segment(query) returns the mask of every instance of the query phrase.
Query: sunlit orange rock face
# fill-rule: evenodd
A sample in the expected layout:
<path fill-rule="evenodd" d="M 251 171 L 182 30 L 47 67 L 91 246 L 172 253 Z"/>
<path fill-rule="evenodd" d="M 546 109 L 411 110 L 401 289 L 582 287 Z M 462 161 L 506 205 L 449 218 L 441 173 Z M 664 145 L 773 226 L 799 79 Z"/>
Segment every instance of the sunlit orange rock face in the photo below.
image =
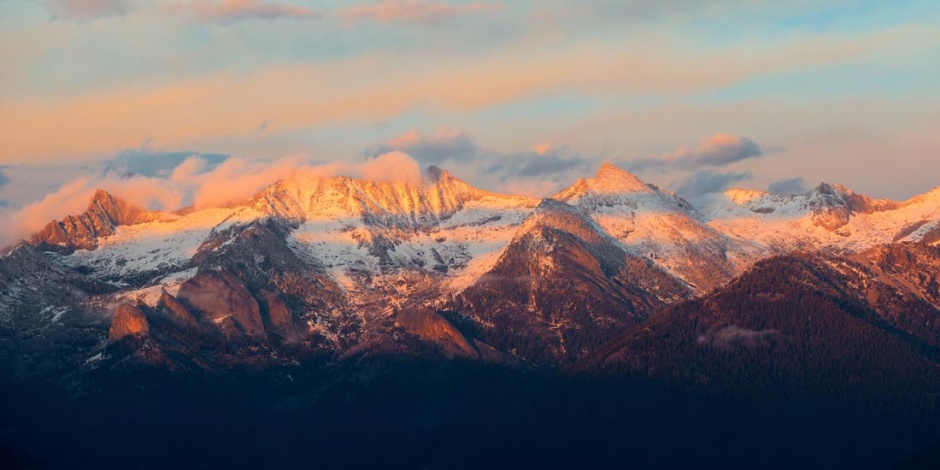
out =
<path fill-rule="evenodd" d="M 265 332 L 258 304 L 243 284 L 236 278 L 224 272 L 200 271 L 197 275 L 183 284 L 177 298 L 203 313 L 206 319 L 216 324 L 228 338 L 232 339 L 246 336 L 259 338 L 265 336 Z"/>
<path fill-rule="evenodd" d="M 417 335 L 426 341 L 436 344 L 449 359 L 458 356 L 478 358 L 476 351 L 462 334 L 444 318 L 433 312 L 421 309 L 406 309 L 399 313 L 395 321 L 407 331 Z"/>
<path fill-rule="evenodd" d="M 53 221 L 46 225 L 42 230 L 31 237 L 29 242 L 34 245 L 52 249 L 71 251 L 75 249 L 83 249 L 94 250 L 98 245 L 98 238 L 112 235 L 117 227 L 121 225 L 131 225 L 152 220 L 157 217 L 141 208 L 131 205 L 120 199 L 114 197 L 106 191 L 98 190 L 92 199 L 87 210 L 83 214 L 76 216 L 68 216 L 61 221 Z"/>
<path fill-rule="evenodd" d="M 149 324 L 144 314 L 136 307 L 126 304 L 120 304 L 116 309 L 114 314 L 109 332 L 109 340 L 116 341 L 128 336 L 137 335 L 147 335 L 150 329 Z"/>

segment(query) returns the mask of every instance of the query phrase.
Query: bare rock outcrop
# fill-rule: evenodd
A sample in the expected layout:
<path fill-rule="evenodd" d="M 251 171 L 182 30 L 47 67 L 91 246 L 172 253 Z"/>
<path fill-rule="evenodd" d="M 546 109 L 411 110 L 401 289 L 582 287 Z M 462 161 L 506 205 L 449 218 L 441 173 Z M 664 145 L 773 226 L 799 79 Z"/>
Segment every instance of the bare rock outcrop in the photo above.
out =
<path fill-rule="evenodd" d="M 115 310 L 108 336 L 110 341 L 117 341 L 128 336 L 143 336 L 148 334 L 150 330 L 149 324 L 144 314 L 137 308 L 131 305 L 121 303 Z"/>
<path fill-rule="evenodd" d="M 447 357 L 452 358 L 458 356 L 478 358 L 479 354 L 459 331 L 445 319 L 436 313 L 423 309 L 407 309 L 398 313 L 395 319 L 396 323 L 410 333 L 414 334 L 424 340 L 437 345 Z"/>
<path fill-rule="evenodd" d="M 115 234 L 115 229 L 121 225 L 131 225 L 153 220 L 155 216 L 144 209 L 130 204 L 114 196 L 103 190 L 98 190 L 94 195 L 88 207 L 84 213 L 76 216 L 71 215 L 66 217 L 61 221 L 55 220 L 46 225 L 41 231 L 30 237 L 29 243 L 46 249 L 64 252 L 69 252 L 79 249 L 94 250 L 98 245 L 98 238 Z"/>
<path fill-rule="evenodd" d="M 179 327 L 195 331 L 199 329 L 198 322 L 190 311 L 176 298 L 164 290 L 157 304 L 158 312 L 168 319 L 174 324 Z"/>
<path fill-rule="evenodd" d="M 296 342 L 301 339 L 301 335 L 294 322 L 291 313 L 283 299 L 276 292 L 264 291 L 260 305 L 261 309 L 262 315 L 267 321 L 266 323 L 274 333 L 283 339 L 288 342 Z"/>
<path fill-rule="evenodd" d="M 184 283 L 178 293 L 178 299 L 203 313 L 205 319 L 219 327 L 228 338 L 232 339 L 244 336 L 259 338 L 266 336 L 258 304 L 241 281 L 226 272 L 201 270 L 198 274 Z"/>

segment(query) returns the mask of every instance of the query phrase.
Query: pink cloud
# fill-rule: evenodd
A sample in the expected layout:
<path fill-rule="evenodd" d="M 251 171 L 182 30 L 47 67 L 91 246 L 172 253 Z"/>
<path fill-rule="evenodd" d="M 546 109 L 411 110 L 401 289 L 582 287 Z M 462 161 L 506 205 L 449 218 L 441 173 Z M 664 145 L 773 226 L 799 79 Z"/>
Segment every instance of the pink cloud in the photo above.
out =
<path fill-rule="evenodd" d="M 426 0 L 383 0 L 374 5 L 353 7 L 340 11 L 338 16 L 351 20 L 369 20 L 385 22 L 411 22 L 432 24 L 442 22 L 461 15 L 495 11 L 501 10 L 502 5 L 493 3 L 475 3 L 464 5 L 454 5 L 446 3 Z"/>
<path fill-rule="evenodd" d="M 417 162 L 408 155 L 399 151 L 393 151 L 379 156 L 362 164 L 359 171 L 362 178 L 369 180 L 401 182 L 412 184 L 420 184 L 422 177 L 421 170 Z"/>
<path fill-rule="evenodd" d="M 408 148 L 417 145 L 425 139 L 419 130 L 412 130 L 395 137 L 388 141 L 388 147 L 399 148 Z"/>
<path fill-rule="evenodd" d="M 132 204 L 154 210 L 176 211 L 189 204 L 197 209 L 220 207 L 246 201 L 265 188 L 279 181 L 294 178 L 321 178 L 341 175 L 377 181 L 399 182 L 416 185 L 422 183 L 422 173 L 417 162 L 405 153 L 397 151 L 381 155 L 376 158 L 356 163 L 340 162 L 314 165 L 306 155 L 291 155 L 272 162 L 242 159 L 229 159 L 205 173 L 206 161 L 200 157 L 190 157 L 175 167 L 168 177 L 126 176 L 112 173 L 96 178 L 79 178 L 63 186 L 57 191 L 19 210 L 5 212 L 4 217 L 11 222 L 0 230 L 0 246 L 4 246 L 39 230 L 51 221 L 84 212 L 96 189 L 104 189 Z"/>
<path fill-rule="evenodd" d="M 664 154 L 659 158 L 638 159 L 633 161 L 632 169 L 636 171 L 656 170 L 663 171 L 670 169 L 697 170 L 708 167 L 721 168 L 745 160 L 765 156 L 768 152 L 756 142 L 746 137 L 725 133 L 716 133 L 702 139 L 695 149 L 681 146 L 672 152 Z M 780 147 L 774 147 L 771 151 L 780 151 Z"/>
<path fill-rule="evenodd" d="M 702 140 L 699 145 L 698 150 L 698 163 L 702 164 L 721 165 L 731 163 L 737 161 L 762 155 L 764 152 L 755 142 L 747 138 L 736 135 L 724 133 L 718 133 Z"/>
<path fill-rule="evenodd" d="M 427 135 L 417 130 L 412 130 L 397 136 L 381 144 L 374 148 L 366 149 L 365 153 L 374 156 L 395 151 L 401 151 L 406 153 L 423 164 L 439 165 L 454 160 L 471 157 L 479 150 L 475 142 L 470 136 L 459 130 L 446 127 L 440 127 L 432 134 Z"/>
<path fill-rule="evenodd" d="M 306 7 L 277 3 L 267 3 L 260 0 L 223 0 L 219 1 L 202 1 L 184 5 L 179 4 L 169 8 L 168 12 L 190 17 L 194 20 L 201 23 L 229 23 L 249 19 L 264 19 L 268 20 L 284 18 L 297 19 L 319 19 L 323 17 L 322 13 Z"/>
<path fill-rule="evenodd" d="M 306 156 L 289 156 L 273 162 L 257 161 L 241 159 L 230 159 L 224 162 L 212 171 L 195 177 L 190 180 L 181 182 L 185 186 L 194 187 L 194 194 L 193 205 L 197 208 L 201 208 L 222 206 L 249 198 L 266 187 L 278 181 L 287 179 L 308 166 Z"/>
<path fill-rule="evenodd" d="M 0 247 L 26 236 L 40 229 L 53 219 L 60 219 L 66 215 L 82 213 L 86 208 L 95 190 L 89 186 L 89 179 L 78 179 L 65 185 L 56 192 L 47 195 L 42 199 L 12 213 L 8 218 L 8 222 L 0 234 L 3 238 L 0 242 Z"/>

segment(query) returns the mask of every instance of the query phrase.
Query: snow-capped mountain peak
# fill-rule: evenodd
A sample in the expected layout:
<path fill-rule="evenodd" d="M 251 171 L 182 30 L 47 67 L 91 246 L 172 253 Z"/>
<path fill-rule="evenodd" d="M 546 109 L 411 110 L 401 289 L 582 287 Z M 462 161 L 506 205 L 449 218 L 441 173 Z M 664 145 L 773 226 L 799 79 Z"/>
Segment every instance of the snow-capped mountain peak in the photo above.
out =
<path fill-rule="evenodd" d="M 870 198 L 841 185 L 823 184 L 803 194 L 779 194 L 743 189 L 727 190 L 724 202 L 699 210 L 680 197 L 643 182 L 633 174 L 605 163 L 594 177 L 580 180 L 540 205 L 538 199 L 483 191 L 437 167 L 427 168 L 421 181 L 372 181 L 347 177 L 300 174 L 272 185 L 241 205 L 170 213 L 146 212 L 102 191 L 95 194 L 86 213 L 53 222 L 30 239 L 30 243 L 58 253 L 57 260 L 99 279 L 125 283 L 141 295 L 171 288 L 194 275 L 193 255 L 225 248 L 240 231 L 260 220 L 277 220 L 290 248 L 323 269 L 343 287 L 354 291 L 364 272 L 372 284 L 405 272 L 431 277 L 451 292 L 466 288 L 493 266 L 513 239 L 541 219 L 546 227 L 567 221 L 576 213 L 631 256 L 645 259 L 700 292 L 715 288 L 763 257 L 799 250 L 832 249 L 855 252 L 878 244 L 906 241 L 940 241 L 940 188 L 902 203 Z"/>
<path fill-rule="evenodd" d="M 130 225 L 171 218 L 169 214 L 148 211 L 140 207 L 135 206 L 115 197 L 106 191 L 99 189 L 94 193 L 85 212 L 78 215 L 69 215 L 61 221 L 53 220 L 40 231 L 32 235 L 29 239 L 30 244 L 42 246 L 48 249 L 67 252 L 76 249 L 93 249 L 97 246 L 99 238 L 112 235 L 119 226 Z"/>
<path fill-rule="evenodd" d="M 367 224 L 405 225 L 417 229 L 430 227 L 452 216 L 470 201 L 483 201 L 496 206 L 534 205 L 536 201 L 528 198 L 497 194 L 478 189 L 436 167 L 429 167 L 422 183 L 361 180 L 344 176 L 325 177 L 301 175 L 275 184 L 256 196 L 252 202 L 254 208 L 264 213 L 296 220 L 320 219 L 324 217 L 362 217 Z"/>
<path fill-rule="evenodd" d="M 732 189 L 724 192 L 725 202 L 720 201 L 703 210 L 709 219 L 709 224 L 718 230 L 740 240 L 762 245 L 761 251 L 782 253 L 798 250 L 832 249 L 851 252 L 863 250 L 872 246 L 900 241 L 931 241 L 934 233 L 940 234 L 940 196 L 937 190 L 900 202 L 884 199 L 875 199 L 838 184 L 822 183 L 816 187 L 802 194 L 779 194 L 743 189 Z"/>
<path fill-rule="evenodd" d="M 575 184 L 553 196 L 553 199 L 564 201 L 575 201 L 587 195 L 594 196 L 612 196 L 653 192 L 652 188 L 633 174 L 610 163 L 604 162 L 593 178 L 586 178 L 578 180 Z"/>

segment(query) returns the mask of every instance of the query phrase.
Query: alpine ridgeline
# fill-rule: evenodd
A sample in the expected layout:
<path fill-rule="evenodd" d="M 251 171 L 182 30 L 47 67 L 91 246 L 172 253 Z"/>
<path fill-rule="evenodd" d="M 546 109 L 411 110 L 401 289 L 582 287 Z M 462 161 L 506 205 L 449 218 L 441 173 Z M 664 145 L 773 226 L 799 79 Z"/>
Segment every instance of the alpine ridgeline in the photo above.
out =
<path fill-rule="evenodd" d="M 860 374 L 849 358 L 864 356 L 882 377 L 893 376 L 919 393 L 937 387 L 935 354 L 940 346 L 940 252 L 940 189 L 902 202 L 871 199 L 842 186 L 824 184 L 802 195 L 777 194 L 735 189 L 703 209 L 607 163 L 599 172 L 544 200 L 482 191 L 433 166 L 419 183 L 367 181 L 343 177 L 297 177 L 279 182 L 237 205 L 169 213 L 146 211 L 99 190 L 84 213 L 50 223 L 0 257 L 0 372 L 9 377 L 78 382 L 86 373 L 154 368 L 182 373 L 218 372 L 244 366 L 259 368 L 314 361 L 327 363 L 381 355 L 428 355 L 525 367 L 559 367 L 590 374 L 637 374 L 702 382 L 721 389 L 746 380 L 750 369 L 770 367 L 779 374 L 812 361 L 842 364 L 846 374 Z M 798 395 L 772 376 L 749 382 L 748 393 L 760 394 L 772 387 Z M 843 394 L 820 363 L 819 374 L 807 377 L 820 389 Z M 885 346 L 878 353 L 860 349 L 847 330 Z M 780 356 L 764 354 L 770 346 L 789 351 L 792 362 L 769 364 Z M 746 360 L 728 353 L 743 348 L 751 352 Z"/>

